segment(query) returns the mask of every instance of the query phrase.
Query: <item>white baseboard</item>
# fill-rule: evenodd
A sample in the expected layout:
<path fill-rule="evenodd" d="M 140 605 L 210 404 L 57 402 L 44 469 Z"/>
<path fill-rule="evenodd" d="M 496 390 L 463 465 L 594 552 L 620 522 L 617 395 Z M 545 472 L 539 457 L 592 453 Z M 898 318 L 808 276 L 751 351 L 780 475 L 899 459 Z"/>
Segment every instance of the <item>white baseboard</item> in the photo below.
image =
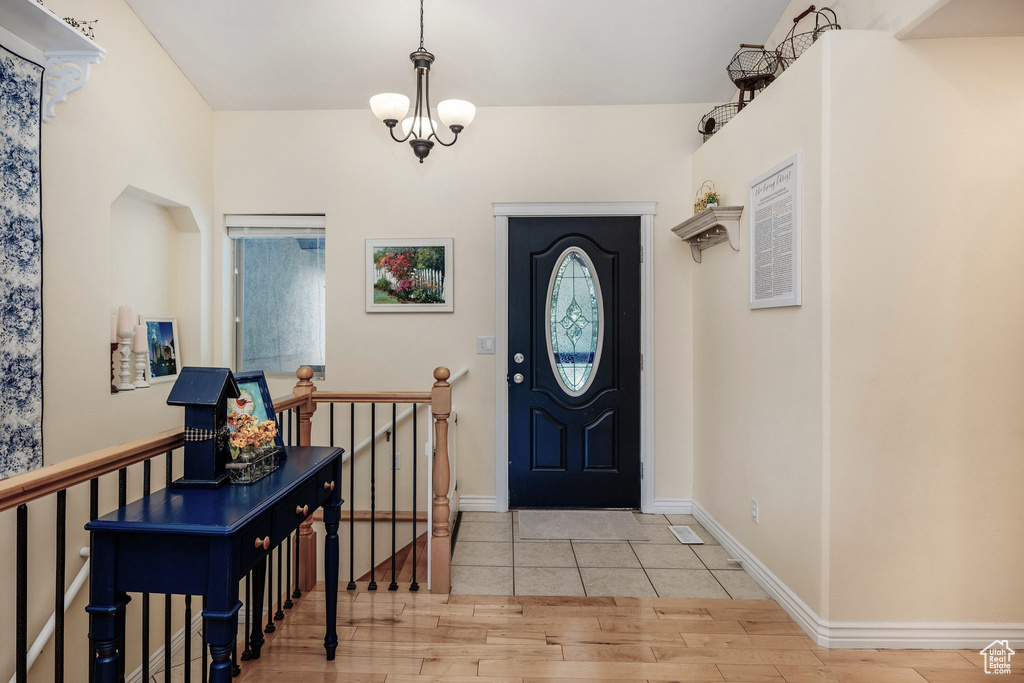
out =
<path fill-rule="evenodd" d="M 653 507 L 651 514 L 692 514 L 692 499 L 688 498 L 655 498 Z"/>
<path fill-rule="evenodd" d="M 742 560 L 742 566 L 754 579 L 801 627 L 819 646 L 836 649 L 982 649 L 995 640 L 1024 641 L 1024 623 L 969 623 L 827 622 L 820 617 L 746 548 L 727 531 L 697 502 L 692 501 L 692 514 L 709 533 L 733 556 Z"/>
<path fill-rule="evenodd" d="M 459 499 L 459 511 L 469 511 L 492 512 L 496 509 L 496 496 L 466 495 L 461 495 Z"/>

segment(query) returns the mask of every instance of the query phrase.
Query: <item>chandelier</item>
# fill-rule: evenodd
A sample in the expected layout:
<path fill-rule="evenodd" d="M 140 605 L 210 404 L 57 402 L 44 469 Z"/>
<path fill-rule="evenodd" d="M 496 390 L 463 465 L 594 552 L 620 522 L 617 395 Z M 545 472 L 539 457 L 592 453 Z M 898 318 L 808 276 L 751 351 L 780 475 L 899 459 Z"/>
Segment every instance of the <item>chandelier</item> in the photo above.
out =
<path fill-rule="evenodd" d="M 403 119 L 409 111 L 410 101 L 404 94 L 386 93 L 376 95 L 370 99 L 371 110 L 388 128 L 393 139 L 400 144 L 408 141 L 421 164 L 436 142 L 447 147 L 454 145 L 460 134 L 474 119 L 476 107 L 468 101 L 453 99 L 441 101 L 437 107 L 437 113 L 442 122 L 451 130 L 455 137 L 448 143 L 438 137 L 437 126 L 431 115 L 429 92 L 429 72 L 435 56 L 424 49 L 423 30 L 423 0 L 420 0 L 420 47 L 410 55 L 416 75 L 416 101 L 412 116 Z M 403 137 L 398 138 L 394 132 L 400 119 Z"/>

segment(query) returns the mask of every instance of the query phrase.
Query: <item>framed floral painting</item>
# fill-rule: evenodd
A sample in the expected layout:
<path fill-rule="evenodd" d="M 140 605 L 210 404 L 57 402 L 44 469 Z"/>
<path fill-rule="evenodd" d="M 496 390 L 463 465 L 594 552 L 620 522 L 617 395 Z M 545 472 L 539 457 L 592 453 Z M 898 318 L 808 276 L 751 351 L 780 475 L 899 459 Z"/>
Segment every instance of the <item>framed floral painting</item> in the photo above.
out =
<path fill-rule="evenodd" d="M 366 312 L 453 312 L 453 239 L 394 238 L 390 239 L 366 239 Z"/>
<path fill-rule="evenodd" d="M 273 404 L 263 371 L 232 372 L 240 392 L 239 398 L 229 398 L 227 407 L 229 416 L 233 414 L 250 415 L 256 417 L 259 424 L 266 421 L 276 421 L 276 416 Z M 278 429 L 275 439 L 276 446 L 284 448 L 282 429 Z M 229 424 L 233 421 L 229 419 Z"/>

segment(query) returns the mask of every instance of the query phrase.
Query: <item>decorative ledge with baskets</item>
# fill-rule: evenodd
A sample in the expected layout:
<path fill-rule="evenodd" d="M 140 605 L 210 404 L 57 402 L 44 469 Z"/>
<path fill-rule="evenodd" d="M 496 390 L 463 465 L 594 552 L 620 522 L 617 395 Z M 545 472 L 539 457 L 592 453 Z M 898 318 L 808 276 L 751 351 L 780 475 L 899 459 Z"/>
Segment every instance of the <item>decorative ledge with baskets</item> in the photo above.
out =
<path fill-rule="evenodd" d="M 701 252 L 705 249 L 727 241 L 735 251 L 739 251 L 739 240 L 740 220 L 744 206 L 711 206 L 676 226 L 671 230 L 690 246 L 694 261 L 701 264 Z"/>

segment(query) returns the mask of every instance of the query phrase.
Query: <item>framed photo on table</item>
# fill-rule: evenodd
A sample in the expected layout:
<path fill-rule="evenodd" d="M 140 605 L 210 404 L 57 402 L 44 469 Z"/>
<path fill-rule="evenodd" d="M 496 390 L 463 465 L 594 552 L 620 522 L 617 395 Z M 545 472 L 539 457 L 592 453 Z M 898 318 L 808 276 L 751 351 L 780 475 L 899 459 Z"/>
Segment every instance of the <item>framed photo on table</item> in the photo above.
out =
<path fill-rule="evenodd" d="M 145 375 L 146 381 L 151 384 L 175 381 L 182 365 L 177 322 L 175 318 L 140 316 L 138 321 L 146 328 L 148 359 Z"/>
<path fill-rule="evenodd" d="M 389 239 L 367 239 L 365 255 L 366 283 L 366 312 L 453 312 L 453 238 L 393 238 Z"/>
<path fill-rule="evenodd" d="M 276 415 L 271 397 L 263 371 L 232 372 L 241 394 L 237 399 L 229 398 L 227 403 L 228 413 L 236 413 L 256 416 L 260 422 L 268 420 L 276 421 Z M 275 442 L 277 446 L 283 448 L 283 429 L 279 427 Z"/>

